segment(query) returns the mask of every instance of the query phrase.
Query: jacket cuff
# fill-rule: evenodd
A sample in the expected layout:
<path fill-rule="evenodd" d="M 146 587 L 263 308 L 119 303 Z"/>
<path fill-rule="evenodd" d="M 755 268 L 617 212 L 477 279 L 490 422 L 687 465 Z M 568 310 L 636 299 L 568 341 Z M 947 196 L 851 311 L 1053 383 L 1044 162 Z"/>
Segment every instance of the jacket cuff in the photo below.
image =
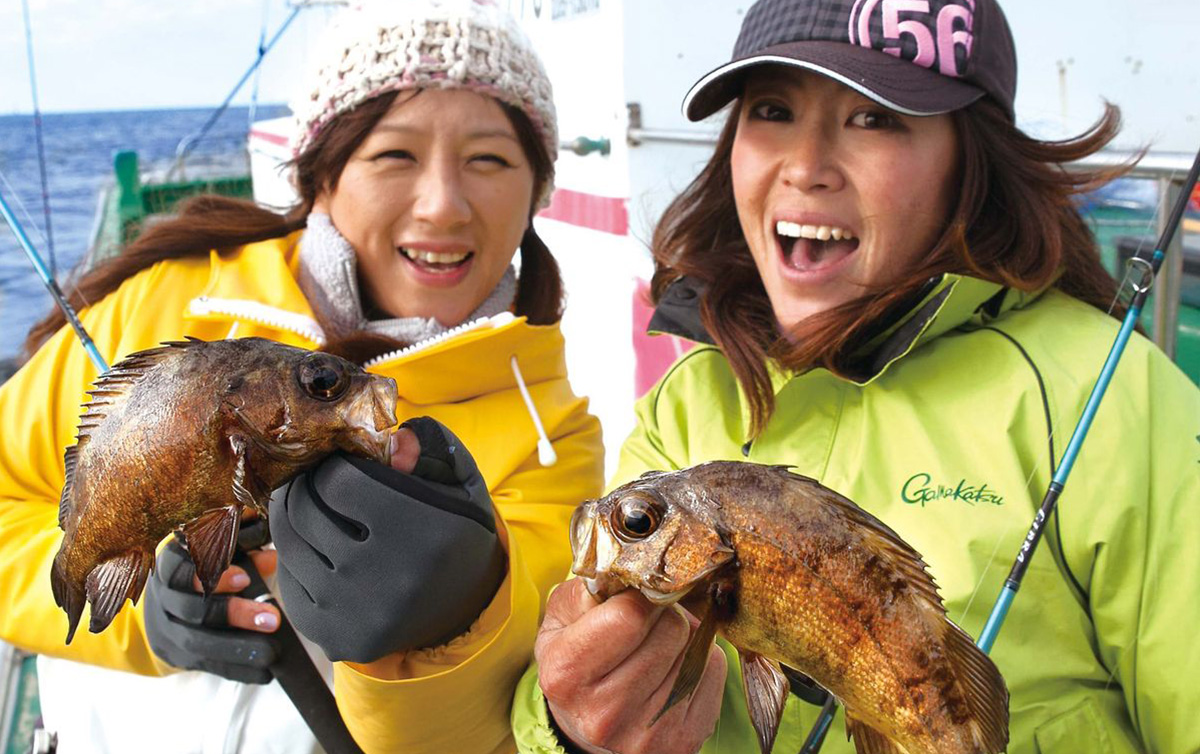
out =
<path fill-rule="evenodd" d="M 500 528 L 502 540 L 509 546 L 509 570 L 495 597 L 468 633 L 441 647 L 408 653 L 400 663 L 399 679 L 382 679 L 367 675 L 344 663 L 334 664 L 335 697 L 343 717 L 356 742 L 366 751 L 445 752 L 492 752 L 511 740 L 510 711 L 513 689 L 531 656 L 539 615 L 538 589 L 526 576 L 522 555 L 513 548 L 506 531 Z"/>
<path fill-rule="evenodd" d="M 522 754 L 570 754 L 559 738 L 556 729 L 551 720 L 549 711 L 538 681 L 538 669 L 536 663 L 531 663 L 518 684 L 514 696 L 512 708 L 512 729 L 518 751 Z"/>

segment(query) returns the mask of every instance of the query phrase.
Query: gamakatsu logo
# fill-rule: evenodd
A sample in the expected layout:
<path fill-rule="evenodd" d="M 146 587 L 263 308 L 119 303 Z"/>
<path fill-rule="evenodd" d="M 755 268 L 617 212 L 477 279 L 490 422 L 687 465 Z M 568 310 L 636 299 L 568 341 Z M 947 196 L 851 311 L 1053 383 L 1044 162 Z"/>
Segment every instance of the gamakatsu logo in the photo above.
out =
<path fill-rule="evenodd" d="M 933 484 L 932 476 L 927 473 L 918 473 L 909 478 L 904 484 L 901 491 L 903 500 L 909 504 L 918 504 L 923 507 L 928 503 L 939 500 L 948 499 L 958 500 L 973 506 L 979 504 L 1003 505 L 1004 501 L 1003 497 L 988 487 L 986 483 L 978 485 L 968 484 L 967 479 L 961 479 L 954 485 Z"/>

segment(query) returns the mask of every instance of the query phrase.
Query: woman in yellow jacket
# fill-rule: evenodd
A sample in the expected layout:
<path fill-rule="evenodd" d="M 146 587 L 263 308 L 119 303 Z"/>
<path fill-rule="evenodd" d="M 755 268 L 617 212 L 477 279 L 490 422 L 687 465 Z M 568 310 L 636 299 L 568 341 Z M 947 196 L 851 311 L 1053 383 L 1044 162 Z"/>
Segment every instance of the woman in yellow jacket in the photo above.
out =
<path fill-rule="evenodd" d="M 197 200 L 177 218 L 150 229 L 116 261 L 84 277 L 73 298 L 89 331 L 108 363 L 168 340 L 261 337 L 305 348 L 339 350 L 398 383 L 398 421 L 424 417 L 397 434 L 392 469 L 335 456 L 273 496 L 270 525 L 277 549 L 252 552 L 260 572 L 278 571 L 279 586 L 290 621 L 331 660 L 337 703 L 356 742 L 366 751 L 493 752 L 513 749 L 508 719 L 513 687 L 528 661 L 547 590 L 569 565 L 566 524 L 575 503 L 600 491 L 602 467 L 600 427 L 568 385 L 561 332 L 561 279 L 530 221 L 552 190 L 557 134 L 549 81 L 528 42 L 507 15 L 487 1 L 380 3 L 345 11 L 327 36 L 296 112 L 294 177 L 302 202 L 285 216 L 223 198 Z M 279 613 L 273 605 L 238 597 L 248 575 L 235 565 L 222 578 L 219 598 L 204 602 L 176 545 L 164 548 L 142 604 L 126 607 L 102 634 L 80 633 L 66 646 L 67 618 L 51 598 L 49 571 L 62 534 L 56 523 L 65 448 L 72 444 L 85 392 L 97 375 L 60 317 L 50 317 L 31 333 L 29 362 L 0 389 L 0 639 L 60 661 L 40 663 L 47 727 L 60 727 L 60 751 L 303 751 L 315 746 L 292 712 L 267 699 L 269 674 Z M 124 686 L 132 674 L 162 676 L 193 669 L 190 697 L 177 685 Z M 84 706 L 58 705 L 51 693 L 69 684 Z M 511 265 L 520 249 L 520 275 Z"/>

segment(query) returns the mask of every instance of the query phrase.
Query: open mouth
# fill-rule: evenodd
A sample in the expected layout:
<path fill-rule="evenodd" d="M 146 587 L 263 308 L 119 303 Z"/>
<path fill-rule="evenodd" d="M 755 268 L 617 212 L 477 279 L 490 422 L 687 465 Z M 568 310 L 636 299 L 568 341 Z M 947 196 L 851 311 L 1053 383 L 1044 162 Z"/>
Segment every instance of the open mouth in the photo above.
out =
<path fill-rule="evenodd" d="M 851 230 L 835 226 L 819 225 L 807 225 L 781 220 L 776 223 L 776 238 L 782 251 L 785 263 L 788 267 L 800 271 L 818 270 L 835 264 L 856 251 L 859 245 L 859 240 Z"/>
<path fill-rule="evenodd" d="M 463 252 L 441 253 L 408 248 L 401 246 L 398 251 L 415 266 L 424 271 L 436 274 L 444 274 L 453 272 L 463 267 L 474 256 L 474 252 Z"/>

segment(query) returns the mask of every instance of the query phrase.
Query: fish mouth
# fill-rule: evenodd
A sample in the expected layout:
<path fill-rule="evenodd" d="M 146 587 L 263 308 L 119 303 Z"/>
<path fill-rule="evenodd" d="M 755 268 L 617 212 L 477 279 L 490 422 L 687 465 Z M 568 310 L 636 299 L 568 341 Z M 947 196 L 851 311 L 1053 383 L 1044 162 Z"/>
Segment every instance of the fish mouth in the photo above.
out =
<path fill-rule="evenodd" d="M 391 435 L 398 422 L 395 413 L 398 393 L 395 381 L 391 378 L 371 374 L 369 387 L 351 409 L 357 421 L 352 422 L 347 439 L 347 449 L 386 465 L 390 463 Z"/>

